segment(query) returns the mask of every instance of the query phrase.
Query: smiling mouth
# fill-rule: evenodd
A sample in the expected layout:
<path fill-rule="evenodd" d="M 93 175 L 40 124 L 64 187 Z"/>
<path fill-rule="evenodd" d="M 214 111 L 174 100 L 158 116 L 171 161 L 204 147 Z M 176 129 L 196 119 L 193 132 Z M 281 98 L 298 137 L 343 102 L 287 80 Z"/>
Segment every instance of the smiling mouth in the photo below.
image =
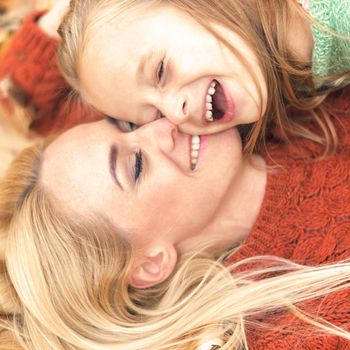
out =
<path fill-rule="evenodd" d="M 201 146 L 201 137 L 197 135 L 194 135 L 190 137 L 190 159 L 191 165 L 190 163 L 191 170 L 195 170 L 196 167 L 198 162 L 200 148 Z"/>
<path fill-rule="evenodd" d="M 227 108 L 228 104 L 225 96 L 223 88 L 218 81 L 214 79 L 211 83 L 208 89 L 206 96 L 206 104 L 205 119 L 209 122 L 213 122 L 213 121 L 222 119 L 225 115 Z"/>

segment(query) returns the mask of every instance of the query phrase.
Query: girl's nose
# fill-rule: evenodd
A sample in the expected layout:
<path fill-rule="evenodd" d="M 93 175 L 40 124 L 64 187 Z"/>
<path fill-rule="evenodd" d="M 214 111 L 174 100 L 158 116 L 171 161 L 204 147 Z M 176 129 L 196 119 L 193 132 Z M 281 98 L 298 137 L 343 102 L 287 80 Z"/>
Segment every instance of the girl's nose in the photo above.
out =
<path fill-rule="evenodd" d="M 131 134 L 138 139 L 138 141 L 145 145 L 150 145 L 158 147 L 165 152 L 170 152 L 174 149 L 177 135 L 178 131 L 177 126 L 168 121 L 166 118 L 161 118 L 144 125 Z M 143 146 L 140 144 L 141 148 Z"/>
<path fill-rule="evenodd" d="M 176 125 L 180 125 L 184 123 L 188 120 L 189 114 L 189 108 L 188 101 L 185 95 L 181 94 L 176 95 L 170 93 L 163 97 L 161 104 L 161 113 L 172 123 Z"/>

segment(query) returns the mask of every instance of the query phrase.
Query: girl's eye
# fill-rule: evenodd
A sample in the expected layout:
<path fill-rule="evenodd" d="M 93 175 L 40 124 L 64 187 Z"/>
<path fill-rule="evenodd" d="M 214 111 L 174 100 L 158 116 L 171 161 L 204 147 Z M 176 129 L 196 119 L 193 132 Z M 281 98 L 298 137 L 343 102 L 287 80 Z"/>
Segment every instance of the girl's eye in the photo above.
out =
<path fill-rule="evenodd" d="M 137 125 L 131 122 L 122 121 L 118 121 L 117 124 L 118 128 L 123 132 L 131 132 L 137 129 L 138 127 Z"/>
<path fill-rule="evenodd" d="M 162 60 L 159 64 L 157 70 L 157 82 L 160 82 L 164 74 L 164 61 Z"/>
<path fill-rule="evenodd" d="M 123 132 L 131 132 L 138 128 L 139 127 L 135 124 L 130 122 L 118 120 L 111 117 L 108 117 L 107 120 L 112 124 L 118 127 L 119 130 Z"/>
<path fill-rule="evenodd" d="M 141 150 L 135 154 L 135 158 L 134 175 L 134 179 L 136 183 L 142 173 L 143 167 L 143 159 Z"/>

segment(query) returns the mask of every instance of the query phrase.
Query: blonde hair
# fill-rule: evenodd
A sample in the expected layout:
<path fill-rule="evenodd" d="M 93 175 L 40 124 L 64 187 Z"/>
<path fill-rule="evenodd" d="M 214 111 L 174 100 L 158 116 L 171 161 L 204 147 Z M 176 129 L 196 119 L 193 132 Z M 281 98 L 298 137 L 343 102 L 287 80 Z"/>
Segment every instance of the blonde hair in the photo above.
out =
<path fill-rule="evenodd" d="M 282 139 L 286 140 L 293 135 L 301 136 L 325 145 L 325 154 L 329 154 L 335 151 L 337 144 L 337 138 L 329 113 L 324 107 L 322 103 L 330 93 L 347 83 L 350 76 L 350 72 L 316 79 L 316 83 L 322 82 L 322 90 L 316 91 L 311 69 L 311 62 L 299 62 L 289 50 L 286 43 L 289 26 L 290 11 L 292 8 L 303 18 L 312 23 L 313 21 L 295 0 L 276 0 L 272 1 L 260 0 L 232 0 L 216 2 L 201 0 L 167 0 L 167 2 L 186 12 L 212 33 L 235 53 L 246 66 L 243 56 L 209 24 L 218 23 L 227 27 L 239 35 L 250 47 L 256 53 L 267 84 L 268 94 L 267 108 L 264 116 L 255 123 L 248 126 L 243 126 L 245 142 L 245 152 L 250 153 L 266 149 L 266 137 L 267 129 L 272 126 L 277 128 Z M 59 58 L 61 69 L 67 80 L 78 93 L 80 89 L 79 68 L 83 51 L 96 24 L 101 25 L 120 16 L 136 6 L 151 6 L 164 0 L 145 1 L 125 0 L 72 0 L 71 9 L 62 24 L 60 31 L 62 41 L 59 51 Z M 304 126 L 304 119 L 299 116 L 294 119 L 291 111 L 286 111 L 287 107 L 293 107 L 314 117 L 320 128 L 319 132 L 313 132 Z M 252 78 L 257 82 L 253 72 L 251 72 Z"/>
<path fill-rule="evenodd" d="M 222 350 L 248 348 L 245 335 L 246 319 L 262 311 L 289 310 L 325 332 L 350 339 L 349 333 L 325 321 L 316 319 L 317 309 L 314 314 L 306 315 L 297 309 L 297 303 L 348 287 L 350 279 L 350 263 L 344 262 L 333 265 L 314 267 L 302 266 L 274 257 L 255 257 L 238 262 L 229 268 L 224 267 L 222 259 L 216 260 L 206 251 L 181 257 L 176 269 L 170 278 L 161 285 L 145 290 L 132 289 L 127 283 L 127 275 L 133 260 L 133 250 L 130 244 L 121 239 L 116 229 L 105 219 L 98 216 L 81 217 L 58 210 L 50 196 L 40 182 L 40 168 L 42 156 L 47 142 L 26 150 L 15 160 L 0 187 L 0 325 L 17 339 L 17 346 L 10 337 L 2 339 L 3 349 L 16 350 L 19 343 L 24 349 L 76 350 L 80 349 L 93 350 L 119 349 L 138 350 L 194 350 L 200 343 L 212 338 L 219 338 L 225 340 Z"/>

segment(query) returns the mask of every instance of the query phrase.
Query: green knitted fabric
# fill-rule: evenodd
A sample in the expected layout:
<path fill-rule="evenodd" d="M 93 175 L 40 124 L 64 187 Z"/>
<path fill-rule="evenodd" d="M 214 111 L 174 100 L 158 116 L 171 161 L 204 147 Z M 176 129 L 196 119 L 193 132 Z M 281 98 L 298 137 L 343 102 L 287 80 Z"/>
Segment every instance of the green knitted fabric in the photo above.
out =
<path fill-rule="evenodd" d="M 339 73 L 350 70 L 350 0 L 310 0 L 310 13 L 317 22 L 341 35 L 349 36 L 349 40 L 336 37 L 330 33 L 314 25 L 312 29 L 314 38 L 313 63 L 313 72 L 315 77 L 324 77 L 333 74 Z"/>

